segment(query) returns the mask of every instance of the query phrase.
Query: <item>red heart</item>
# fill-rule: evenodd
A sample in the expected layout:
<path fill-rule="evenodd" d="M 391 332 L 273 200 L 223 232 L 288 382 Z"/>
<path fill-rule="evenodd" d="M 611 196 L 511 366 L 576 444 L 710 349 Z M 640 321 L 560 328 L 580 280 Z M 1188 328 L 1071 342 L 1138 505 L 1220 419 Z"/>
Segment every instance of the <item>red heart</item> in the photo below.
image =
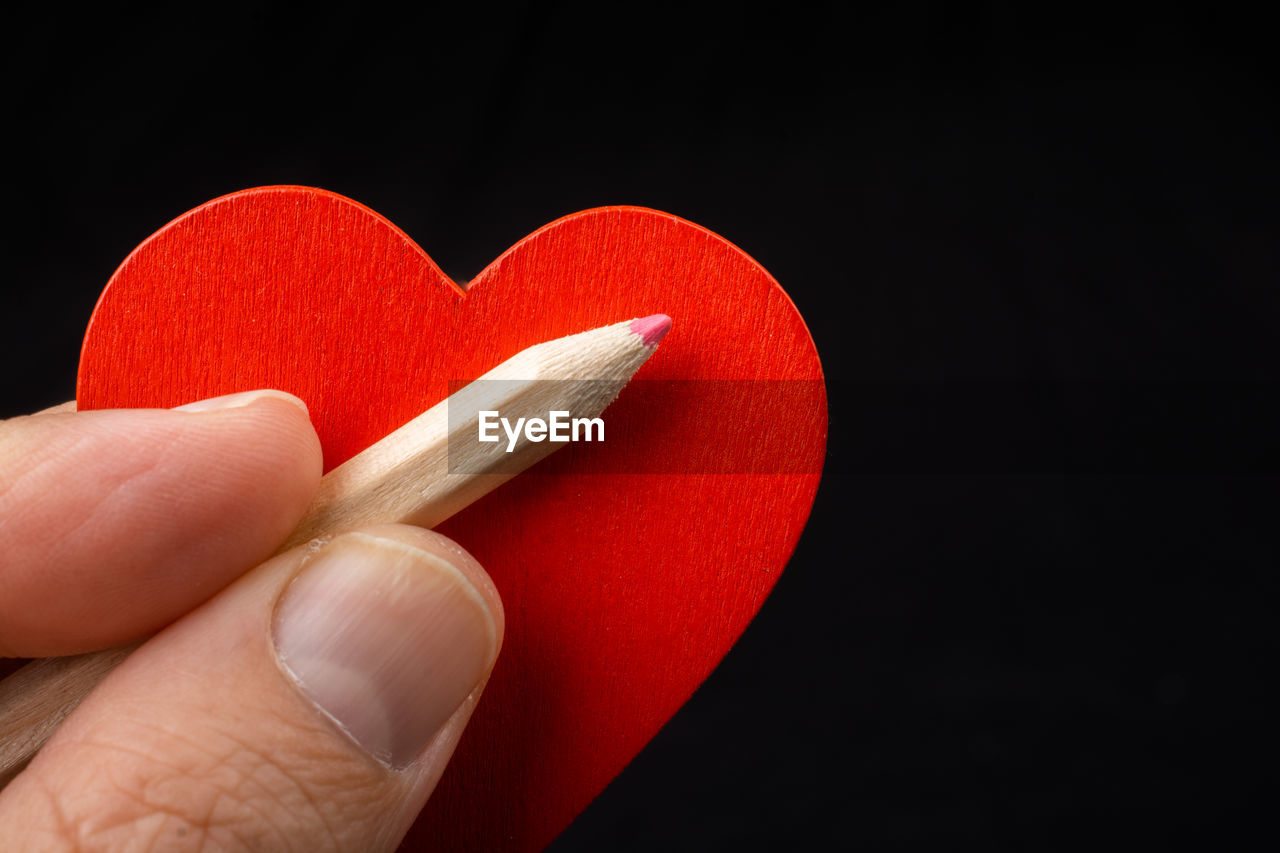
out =
<path fill-rule="evenodd" d="M 826 440 L 826 402 L 818 356 L 805 325 L 785 293 L 764 269 L 725 239 L 669 214 L 632 207 L 599 208 L 564 217 L 523 239 L 482 272 L 463 293 L 405 234 L 375 212 L 342 196 L 310 188 L 270 186 L 215 199 L 171 222 L 136 249 L 114 274 L 93 315 L 84 345 L 77 394 L 80 408 L 174 406 L 194 399 L 259 387 L 283 388 L 307 400 L 331 468 L 449 394 L 451 380 L 470 380 L 529 345 L 625 319 L 661 312 L 674 317 L 674 329 L 605 416 L 611 444 L 565 449 L 456 516 L 440 528 L 473 553 L 495 579 L 507 609 L 506 646 L 451 766 L 409 839 L 443 850 L 540 850 L 554 838 L 642 748 L 721 659 L 760 607 L 794 548 L 816 492 Z"/>

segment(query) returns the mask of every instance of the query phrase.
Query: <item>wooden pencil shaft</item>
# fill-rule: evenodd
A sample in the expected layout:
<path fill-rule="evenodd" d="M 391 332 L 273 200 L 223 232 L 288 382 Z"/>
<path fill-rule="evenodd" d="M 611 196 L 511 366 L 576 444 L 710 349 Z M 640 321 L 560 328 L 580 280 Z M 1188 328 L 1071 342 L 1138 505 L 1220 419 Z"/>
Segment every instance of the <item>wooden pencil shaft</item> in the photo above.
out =
<path fill-rule="evenodd" d="M 654 346 L 627 321 L 529 347 L 325 475 L 309 510 L 276 554 L 311 540 L 368 524 L 402 522 L 433 527 L 563 445 L 555 442 L 519 439 L 509 451 L 507 440 L 487 444 L 478 440 L 478 412 L 495 410 L 512 419 L 547 416 L 553 410 L 571 411 L 577 417 L 591 418 L 600 415 L 654 350 Z M 0 683 L 0 788 L 21 770 L 87 694 L 138 646 L 133 645 L 86 654 L 34 661 Z"/>
<path fill-rule="evenodd" d="M 625 322 L 533 346 L 509 359 L 326 475 L 309 510 L 281 550 L 331 532 L 368 523 L 401 521 L 431 528 L 562 446 L 556 442 L 520 440 L 510 452 L 503 442 L 483 443 L 478 440 L 479 411 L 498 411 L 510 419 L 545 417 L 553 410 L 566 410 L 581 418 L 600 415 L 652 351 Z"/>

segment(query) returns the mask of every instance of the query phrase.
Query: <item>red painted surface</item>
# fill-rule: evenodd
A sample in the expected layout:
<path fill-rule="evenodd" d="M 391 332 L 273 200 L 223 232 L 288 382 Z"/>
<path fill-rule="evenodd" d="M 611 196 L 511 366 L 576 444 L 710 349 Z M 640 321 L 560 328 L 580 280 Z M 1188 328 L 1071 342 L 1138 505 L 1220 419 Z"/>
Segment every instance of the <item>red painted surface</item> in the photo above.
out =
<path fill-rule="evenodd" d="M 531 234 L 490 265 L 462 293 L 406 235 L 374 212 L 342 196 L 309 188 L 273 186 L 219 198 L 172 221 L 135 250 L 114 274 L 92 318 L 82 356 L 77 397 L 82 408 L 169 406 L 233 391 L 275 386 L 307 400 L 331 468 L 449 394 L 451 380 L 470 380 L 529 345 L 625 319 L 665 312 L 675 323 L 656 353 L 605 416 L 608 442 L 568 447 L 472 506 L 439 528 L 475 554 L 501 590 L 507 613 L 506 642 L 486 693 L 438 789 L 405 845 L 443 850 L 539 850 L 552 840 L 639 751 L 721 659 L 768 595 L 797 542 L 817 488 L 826 439 L 826 402 L 819 361 L 805 324 L 784 292 L 763 268 L 720 236 L 671 215 L 639 208 L 605 207 L 567 216 Z M 683 381 L 700 380 L 801 380 L 743 383 Z"/>

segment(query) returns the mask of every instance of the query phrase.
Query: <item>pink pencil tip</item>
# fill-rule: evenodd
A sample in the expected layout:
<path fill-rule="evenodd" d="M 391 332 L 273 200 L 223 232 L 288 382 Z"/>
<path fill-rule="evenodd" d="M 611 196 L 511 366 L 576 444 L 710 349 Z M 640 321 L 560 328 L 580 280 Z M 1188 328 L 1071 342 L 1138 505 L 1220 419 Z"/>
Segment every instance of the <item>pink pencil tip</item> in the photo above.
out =
<path fill-rule="evenodd" d="M 641 337 L 646 346 L 654 348 L 670 329 L 672 322 L 670 317 L 664 314 L 657 314 L 633 320 L 630 325 L 630 330 Z"/>

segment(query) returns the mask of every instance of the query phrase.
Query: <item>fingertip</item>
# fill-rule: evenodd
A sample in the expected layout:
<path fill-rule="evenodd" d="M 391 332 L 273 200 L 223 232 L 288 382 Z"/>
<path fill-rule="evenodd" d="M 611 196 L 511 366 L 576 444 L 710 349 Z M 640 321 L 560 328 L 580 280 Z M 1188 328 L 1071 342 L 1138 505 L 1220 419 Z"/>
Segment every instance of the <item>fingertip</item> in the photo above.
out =
<path fill-rule="evenodd" d="M 244 500 L 259 505 L 261 514 L 256 516 L 268 539 L 278 546 L 292 531 L 313 498 L 323 472 L 323 455 L 320 440 L 310 419 L 307 405 L 295 395 L 271 389 L 261 389 L 202 400 L 181 406 L 168 413 L 185 421 L 186 440 L 215 448 L 223 463 L 217 473 L 218 484 L 207 482 L 205 487 L 210 493 L 210 511 L 240 516 L 235 504 Z"/>
<path fill-rule="evenodd" d="M 426 536 L 409 528 L 381 527 L 347 532 L 321 542 L 301 560 L 300 567 L 274 606 L 272 642 L 279 662 L 304 695 L 366 753 L 392 769 L 405 769 L 419 758 L 466 699 L 484 683 L 495 662 L 502 638 L 491 591 L 482 592 L 484 572 L 466 552 L 442 537 Z"/>
<path fill-rule="evenodd" d="M 309 416 L 309 411 L 305 402 L 300 398 L 287 392 L 275 389 L 254 389 L 195 401 L 175 407 L 173 411 L 199 412 L 241 408 L 260 402 L 272 400 L 289 403 L 300 409 Z"/>

